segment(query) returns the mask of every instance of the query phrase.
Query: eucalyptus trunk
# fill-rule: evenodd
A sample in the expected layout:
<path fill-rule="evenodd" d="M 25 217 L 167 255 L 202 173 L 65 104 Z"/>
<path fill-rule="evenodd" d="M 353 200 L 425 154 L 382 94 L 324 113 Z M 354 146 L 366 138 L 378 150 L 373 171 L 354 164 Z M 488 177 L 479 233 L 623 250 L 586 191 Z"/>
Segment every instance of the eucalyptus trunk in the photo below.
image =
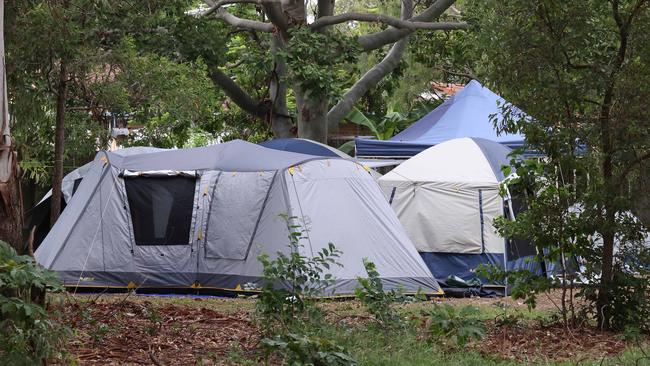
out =
<path fill-rule="evenodd" d="M 52 226 L 56 223 L 61 211 L 62 191 L 63 169 L 65 134 L 65 116 L 66 108 L 68 75 L 66 62 L 62 60 L 60 66 L 60 71 L 58 87 L 57 102 L 54 153 L 54 166 L 52 178 L 52 192 L 51 201 L 50 224 Z"/>
<path fill-rule="evenodd" d="M 23 209 L 19 170 L 17 155 L 13 148 L 10 131 L 9 120 L 8 101 L 6 83 L 5 52 L 4 51 L 4 1 L 0 1 L 0 123 L 0 239 L 8 243 L 15 248 L 18 253 L 23 253 L 22 237 L 23 219 Z"/>

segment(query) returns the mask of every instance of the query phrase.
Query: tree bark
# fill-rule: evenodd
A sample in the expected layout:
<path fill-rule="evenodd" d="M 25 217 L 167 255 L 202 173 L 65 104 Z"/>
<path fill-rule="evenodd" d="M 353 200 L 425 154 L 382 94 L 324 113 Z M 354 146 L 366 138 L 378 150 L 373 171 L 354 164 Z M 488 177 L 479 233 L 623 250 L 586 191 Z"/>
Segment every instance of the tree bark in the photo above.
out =
<path fill-rule="evenodd" d="M 0 1 L 0 116 L 0 240 L 4 241 L 14 247 L 18 253 L 22 254 L 24 249 L 22 244 L 23 210 L 19 170 L 17 155 L 13 148 L 10 133 L 7 90 L 6 85 L 6 76 L 4 42 L 4 1 Z"/>
<path fill-rule="evenodd" d="M 269 97 L 271 101 L 271 109 L 269 112 L 269 122 L 273 133 L 276 138 L 282 138 L 295 137 L 295 129 L 293 125 L 293 119 L 290 117 L 287 105 L 287 86 L 284 77 L 286 70 L 286 64 L 283 59 L 279 57 L 275 57 L 275 64 L 274 71 L 269 86 Z M 272 44 L 272 52 L 274 56 L 276 55 L 278 50 L 284 47 L 284 43 L 281 34 L 277 33 L 273 35 Z"/>
<path fill-rule="evenodd" d="M 52 193 L 51 202 L 50 225 L 53 226 L 56 222 L 61 212 L 62 191 L 63 169 L 65 134 L 65 118 L 68 82 L 68 78 L 67 65 L 65 60 L 61 60 L 58 86 L 55 135 L 54 166 L 52 180 Z"/>
<path fill-rule="evenodd" d="M 296 101 L 298 118 L 297 128 L 298 126 L 298 137 L 309 139 L 327 144 L 328 131 L 327 114 L 329 103 L 329 99 L 315 100 L 305 97 L 304 92 L 295 86 L 294 90 L 296 97 Z"/>

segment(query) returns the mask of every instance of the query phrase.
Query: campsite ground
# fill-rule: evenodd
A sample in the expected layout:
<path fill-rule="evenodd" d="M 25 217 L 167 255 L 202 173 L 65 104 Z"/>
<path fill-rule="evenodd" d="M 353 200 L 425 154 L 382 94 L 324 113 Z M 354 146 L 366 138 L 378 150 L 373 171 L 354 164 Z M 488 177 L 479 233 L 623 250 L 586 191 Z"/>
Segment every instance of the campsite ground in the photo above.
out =
<path fill-rule="evenodd" d="M 362 365 L 513 365 L 517 364 L 588 365 L 650 365 L 648 343 L 626 342 L 619 334 L 598 332 L 589 326 L 569 331 L 553 321 L 554 299 L 542 299 L 534 311 L 528 311 L 524 303 L 507 298 L 439 299 L 398 305 L 400 313 L 411 321 L 406 329 L 385 333 L 372 325 L 372 319 L 357 300 L 325 301 L 319 304 L 325 311 L 326 321 L 318 336 L 338 342 Z M 249 298 L 207 298 L 118 295 L 80 295 L 64 294 L 53 297 L 53 309 L 60 311 L 62 320 L 73 329 L 73 335 L 67 345 L 67 359 L 58 363 L 94 364 L 219 365 L 251 365 L 264 364 L 264 355 L 260 347 L 260 335 L 252 319 L 254 300 Z M 476 314 L 486 325 L 486 336 L 481 341 L 473 342 L 461 348 L 426 339 L 424 312 L 436 303 L 448 303 L 457 308 L 471 304 L 481 310 Z M 269 364 L 277 364 L 279 360 L 271 359 Z"/>

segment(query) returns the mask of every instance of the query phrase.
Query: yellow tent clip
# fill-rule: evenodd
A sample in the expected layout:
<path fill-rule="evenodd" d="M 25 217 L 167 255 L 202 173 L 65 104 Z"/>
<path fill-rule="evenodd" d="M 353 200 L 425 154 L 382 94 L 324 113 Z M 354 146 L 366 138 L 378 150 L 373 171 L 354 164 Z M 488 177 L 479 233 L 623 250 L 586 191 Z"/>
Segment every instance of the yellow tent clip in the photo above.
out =
<path fill-rule="evenodd" d="M 259 174 L 259 176 L 264 176 L 264 172 L 262 171 L 258 172 Z"/>
<path fill-rule="evenodd" d="M 237 284 L 237 286 L 235 288 L 236 291 L 242 291 L 241 285 L 239 284 Z"/>
<path fill-rule="evenodd" d="M 135 289 L 137 286 L 134 282 L 130 281 L 127 286 L 128 289 Z"/>
<path fill-rule="evenodd" d="M 291 166 L 293 167 L 289 167 L 288 169 L 288 172 L 292 175 L 294 174 L 295 168 L 296 167 Z"/>
<path fill-rule="evenodd" d="M 208 187 L 206 186 L 204 190 L 204 196 L 208 195 Z"/>
<path fill-rule="evenodd" d="M 232 172 L 232 176 L 236 176 L 237 174 L 237 172 Z"/>
<path fill-rule="evenodd" d="M 202 230 L 199 230 L 198 237 L 197 235 L 197 240 L 200 240 L 198 241 L 202 240 Z"/>
<path fill-rule="evenodd" d="M 370 167 L 369 167 L 365 165 L 363 165 L 363 168 L 368 172 L 370 172 Z"/>
<path fill-rule="evenodd" d="M 201 283 L 195 282 L 193 284 L 192 282 L 191 288 L 197 289 L 203 287 L 199 284 Z"/>

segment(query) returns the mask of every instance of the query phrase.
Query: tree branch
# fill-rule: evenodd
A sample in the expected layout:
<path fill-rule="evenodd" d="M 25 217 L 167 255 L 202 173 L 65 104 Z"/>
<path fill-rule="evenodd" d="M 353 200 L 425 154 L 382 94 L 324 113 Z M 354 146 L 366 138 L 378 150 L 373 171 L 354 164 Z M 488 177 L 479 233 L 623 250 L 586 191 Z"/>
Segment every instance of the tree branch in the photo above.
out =
<path fill-rule="evenodd" d="M 207 16 L 213 13 L 221 7 L 225 5 L 232 4 L 255 4 L 260 5 L 264 3 L 270 2 L 274 3 L 278 3 L 282 0 L 221 0 L 217 1 L 205 1 L 211 8 L 199 15 L 201 16 Z"/>
<path fill-rule="evenodd" d="M 310 28 L 315 29 L 351 21 L 375 22 L 386 24 L 398 29 L 404 29 L 415 30 L 419 29 L 438 30 L 468 29 L 468 24 L 463 22 L 429 22 L 402 20 L 381 14 L 361 13 L 352 12 L 330 16 L 326 16 L 319 18 L 310 25 Z"/>
<path fill-rule="evenodd" d="M 365 51 L 373 50 L 395 42 L 411 34 L 415 30 L 411 29 L 404 29 L 392 28 L 382 31 L 362 36 L 358 38 L 358 42 Z M 420 14 L 414 17 L 406 19 L 415 22 L 428 22 L 441 16 L 456 0 L 438 0 Z"/>
<path fill-rule="evenodd" d="M 288 30 L 289 26 L 286 18 L 279 3 L 264 3 L 262 6 L 266 15 L 271 22 L 279 29 L 283 32 L 283 36 L 286 38 L 287 35 L 286 32 Z"/>
<path fill-rule="evenodd" d="M 240 18 L 233 15 L 223 8 L 222 7 L 223 5 L 237 3 L 265 3 L 269 1 L 274 2 L 279 0 L 222 0 L 218 1 L 210 0 L 206 0 L 205 3 L 212 7 L 200 16 L 206 16 L 215 13 L 215 17 L 222 20 L 236 28 L 254 30 L 266 32 L 273 32 L 273 24 L 258 21 Z"/>
<path fill-rule="evenodd" d="M 236 17 L 222 8 L 218 8 L 216 12 L 215 16 L 236 28 L 246 29 L 260 31 L 269 33 L 273 31 L 273 24 L 267 23 Z"/>
<path fill-rule="evenodd" d="M 334 0 L 318 0 L 317 4 L 318 6 L 317 17 L 318 19 L 329 16 L 333 15 L 334 9 Z"/>
<path fill-rule="evenodd" d="M 398 65 L 405 51 L 408 41 L 408 35 L 406 35 L 392 46 L 390 50 L 383 60 L 369 70 L 345 93 L 340 101 L 328 112 L 327 117 L 328 122 L 331 126 L 338 123 L 348 114 L 358 100 L 371 88 L 375 86 Z M 402 18 L 407 19 L 411 17 L 413 7 L 412 0 L 402 0 Z"/>
<path fill-rule="evenodd" d="M 256 102 L 238 85 L 229 77 L 220 70 L 218 68 L 210 71 L 210 76 L 214 84 L 221 88 L 229 98 L 231 98 L 237 105 L 248 113 L 257 117 L 262 118 L 266 117 L 269 111 L 267 106 L 260 102 Z"/>

